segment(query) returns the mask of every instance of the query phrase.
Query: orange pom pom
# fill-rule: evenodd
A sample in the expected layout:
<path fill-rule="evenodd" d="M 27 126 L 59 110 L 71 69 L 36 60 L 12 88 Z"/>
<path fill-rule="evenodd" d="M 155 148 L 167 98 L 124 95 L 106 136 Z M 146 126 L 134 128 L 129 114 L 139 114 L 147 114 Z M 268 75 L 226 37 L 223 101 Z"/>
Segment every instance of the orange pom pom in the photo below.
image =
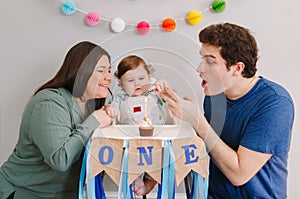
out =
<path fill-rule="evenodd" d="M 162 27 L 165 31 L 170 32 L 174 31 L 174 30 L 176 27 L 176 23 L 174 19 L 170 18 L 167 18 L 163 21 L 162 26 Z"/>

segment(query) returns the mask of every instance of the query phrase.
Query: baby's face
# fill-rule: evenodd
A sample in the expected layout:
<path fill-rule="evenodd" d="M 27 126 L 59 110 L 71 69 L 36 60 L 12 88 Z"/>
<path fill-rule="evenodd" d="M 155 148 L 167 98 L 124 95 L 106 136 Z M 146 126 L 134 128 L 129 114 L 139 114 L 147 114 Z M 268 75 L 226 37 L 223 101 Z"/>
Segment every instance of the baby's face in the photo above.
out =
<path fill-rule="evenodd" d="M 120 85 L 126 93 L 130 95 L 135 96 L 141 95 L 148 90 L 149 85 L 151 77 L 142 65 L 140 65 L 135 69 L 127 71 L 121 78 L 119 84 L 120 82 Z"/>

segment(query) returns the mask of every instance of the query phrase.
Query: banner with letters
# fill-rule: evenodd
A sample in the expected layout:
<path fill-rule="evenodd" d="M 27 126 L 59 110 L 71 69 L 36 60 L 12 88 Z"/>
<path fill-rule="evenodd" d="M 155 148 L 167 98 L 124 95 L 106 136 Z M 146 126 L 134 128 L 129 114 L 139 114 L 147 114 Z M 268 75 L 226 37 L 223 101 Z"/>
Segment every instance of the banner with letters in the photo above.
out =
<path fill-rule="evenodd" d="M 157 139 L 128 139 L 129 146 L 128 151 L 128 183 L 130 184 L 140 175 L 146 172 L 159 183 L 161 183 L 161 173 L 163 165 L 162 163 L 163 157 L 163 140 Z M 189 172 L 194 171 L 206 179 L 208 178 L 208 155 L 204 143 L 200 137 L 196 136 L 187 138 L 173 139 L 172 142 L 172 148 L 174 152 L 175 173 L 176 185 L 178 186 Z M 119 185 L 124 145 L 124 140 L 122 139 L 99 137 L 94 137 L 91 141 L 89 152 L 91 153 L 90 156 L 91 172 L 93 177 L 99 174 L 100 172 L 105 171 L 116 184 Z"/>

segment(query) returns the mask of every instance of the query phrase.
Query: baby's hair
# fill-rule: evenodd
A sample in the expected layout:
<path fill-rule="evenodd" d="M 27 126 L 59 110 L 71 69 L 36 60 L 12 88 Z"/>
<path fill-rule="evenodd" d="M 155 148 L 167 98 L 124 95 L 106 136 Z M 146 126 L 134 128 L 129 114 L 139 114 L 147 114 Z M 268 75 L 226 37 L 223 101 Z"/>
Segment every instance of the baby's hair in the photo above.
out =
<path fill-rule="evenodd" d="M 118 79 L 122 79 L 121 78 L 127 71 L 136 69 L 138 66 L 142 65 L 149 75 L 153 74 L 154 70 L 154 68 L 150 65 L 146 64 L 146 62 L 140 57 L 135 55 L 131 55 L 122 59 L 118 65 L 117 70 L 114 74 Z"/>

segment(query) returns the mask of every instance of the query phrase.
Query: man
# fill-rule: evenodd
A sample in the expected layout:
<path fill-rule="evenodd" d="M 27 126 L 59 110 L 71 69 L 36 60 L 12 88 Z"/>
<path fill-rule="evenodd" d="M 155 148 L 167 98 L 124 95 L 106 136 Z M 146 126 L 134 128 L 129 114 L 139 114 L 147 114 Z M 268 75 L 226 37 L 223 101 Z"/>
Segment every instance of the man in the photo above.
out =
<path fill-rule="evenodd" d="M 294 116 L 294 107 L 292 99 L 286 90 L 279 85 L 262 77 L 256 76 L 256 64 L 258 57 L 258 49 L 255 39 L 246 28 L 231 23 L 224 23 L 209 26 L 202 30 L 198 36 L 202 45 L 200 52 L 202 60 L 197 70 L 203 80 L 201 84 L 204 89 L 205 96 L 204 105 L 204 116 L 196 103 L 188 97 L 181 98 L 170 88 L 164 83 L 157 84 L 157 88 L 161 95 L 167 102 L 172 113 L 177 117 L 190 123 L 194 128 L 199 136 L 204 140 L 210 156 L 209 198 L 281 198 L 287 198 L 287 162 Z"/>

